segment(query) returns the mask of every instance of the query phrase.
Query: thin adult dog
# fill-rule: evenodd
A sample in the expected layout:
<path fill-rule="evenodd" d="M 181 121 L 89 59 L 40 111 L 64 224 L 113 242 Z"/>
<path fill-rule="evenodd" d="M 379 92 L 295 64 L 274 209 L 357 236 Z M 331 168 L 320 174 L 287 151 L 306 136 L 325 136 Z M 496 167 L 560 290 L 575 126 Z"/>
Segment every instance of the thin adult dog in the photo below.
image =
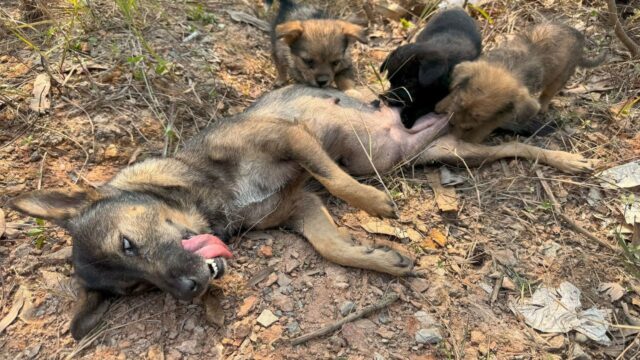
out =
<path fill-rule="evenodd" d="M 571 173 L 590 169 L 590 162 L 579 155 L 546 150 L 523 144 L 511 143 L 491 147 L 463 142 L 447 134 L 448 116 L 430 114 L 418 119 L 411 130 L 401 124 L 399 110 L 385 106 L 375 107 L 336 90 L 291 86 L 264 95 L 242 114 L 221 121 L 192 138 L 178 154 L 171 158 L 151 159 L 126 167 L 105 185 L 94 190 L 43 190 L 26 193 L 12 200 L 12 207 L 26 214 L 53 221 L 68 230 L 73 238 L 73 265 L 82 290 L 78 308 L 71 324 L 71 332 L 76 339 L 83 337 L 96 325 L 105 310 L 105 298 L 111 295 L 126 295 L 150 284 L 185 300 L 200 296 L 207 287 L 210 275 L 207 260 L 227 254 L 226 249 L 212 231 L 234 233 L 243 228 L 263 229 L 284 226 L 301 233 L 324 258 L 339 264 L 401 276 L 412 274 L 413 260 L 408 254 L 391 249 L 353 243 L 348 234 L 338 229 L 319 197 L 305 190 L 305 184 L 310 177 L 316 179 L 333 195 L 377 217 L 395 218 L 394 204 L 384 191 L 359 183 L 350 176 L 387 172 L 404 163 L 424 164 L 436 161 L 455 163 L 462 159 L 469 164 L 477 164 L 506 157 L 516 157 L 537 160 Z"/>

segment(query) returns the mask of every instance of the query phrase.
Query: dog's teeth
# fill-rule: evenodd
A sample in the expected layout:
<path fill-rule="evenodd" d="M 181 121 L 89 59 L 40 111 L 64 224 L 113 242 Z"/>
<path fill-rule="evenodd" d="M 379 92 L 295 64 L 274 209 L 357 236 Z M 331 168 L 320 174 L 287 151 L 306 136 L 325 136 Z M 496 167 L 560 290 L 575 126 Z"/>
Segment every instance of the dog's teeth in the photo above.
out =
<path fill-rule="evenodd" d="M 211 278 L 216 279 L 217 279 L 223 276 L 225 272 L 226 264 L 225 260 L 222 258 L 216 258 L 212 259 L 206 259 L 205 261 L 210 271 Z"/>

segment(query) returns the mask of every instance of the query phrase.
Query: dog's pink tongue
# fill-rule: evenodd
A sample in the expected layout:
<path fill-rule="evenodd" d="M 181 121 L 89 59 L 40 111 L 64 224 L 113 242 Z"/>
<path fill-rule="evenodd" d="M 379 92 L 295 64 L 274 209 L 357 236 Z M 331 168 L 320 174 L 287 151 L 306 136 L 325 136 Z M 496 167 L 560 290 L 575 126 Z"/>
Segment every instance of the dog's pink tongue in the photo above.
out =
<path fill-rule="evenodd" d="M 199 234 L 188 239 L 182 240 L 182 245 L 185 250 L 193 252 L 196 254 L 201 256 L 206 259 L 211 259 L 217 257 L 231 258 L 232 254 L 227 246 L 216 236 L 209 234 Z"/>

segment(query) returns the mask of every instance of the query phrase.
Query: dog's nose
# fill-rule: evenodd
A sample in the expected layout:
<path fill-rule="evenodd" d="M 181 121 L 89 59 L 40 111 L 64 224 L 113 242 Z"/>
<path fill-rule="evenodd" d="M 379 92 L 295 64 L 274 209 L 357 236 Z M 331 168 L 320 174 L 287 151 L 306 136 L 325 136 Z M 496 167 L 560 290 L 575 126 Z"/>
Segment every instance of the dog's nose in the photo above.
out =
<path fill-rule="evenodd" d="M 186 277 L 182 277 L 178 279 L 178 285 L 180 289 L 181 293 L 188 294 L 194 294 L 198 292 L 199 288 L 198 282 L 194 278 Z"/>
<path fill-rule="evenodd" d="M 317 83 L 319 87 L 323 87 L 327 85 L 328 85 L 330 78 L 328 75 L 320 75 L 316 77 L 316 83 Z"/>

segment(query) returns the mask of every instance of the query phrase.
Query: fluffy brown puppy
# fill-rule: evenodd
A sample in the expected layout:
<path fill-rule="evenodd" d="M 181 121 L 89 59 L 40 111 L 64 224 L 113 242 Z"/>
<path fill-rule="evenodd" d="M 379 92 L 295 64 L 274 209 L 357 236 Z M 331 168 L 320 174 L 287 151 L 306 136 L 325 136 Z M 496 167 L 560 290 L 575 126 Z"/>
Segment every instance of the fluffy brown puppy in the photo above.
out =
<path fill-rule="evenodd" d="M 480 142 L 495 129 L 500 127 L 518 131 L 531 129 L 531 119 L 540 111 L 547 111 L 551 99 L 566 83 L 575 71 L 576 67 L 594 67 L 603 62 L 604 55 L 592 60 L 584 57 L 584 36 L 578 31 L 564 24 L 546 23 L 535 26 L 525 34 L 513 36 L 497 48 L 487 52 L 477 61 L 459 63 L 452 72 L 451 93 L 436 106 L 436 111 L 443 113 L 451 113 L 451 122 L 454 134 L 467 141 Z M 533 94 L 539 94 L 537 100 Z"/>
<path fill-rule="evenodd" d="M 297 5 L 290 1 L 280 1 L 280 8 L 273 25 L 271 37 L 272 45 L 272 55 L 277 69 L 278 75 L 276 86 L 284 85 L 290 76 L 296 82 L 305 84 L 315 87 L 324 87 L 329 86 L 335 81 L 336 86 L 341 90 L 349 90 L 355 86 L 354 73 L 349 50 L 350 45 L 356 41 L 367 43 L 364 27 L 341 20 L 330 19 L 321 11 L 308 6 Z"/>

